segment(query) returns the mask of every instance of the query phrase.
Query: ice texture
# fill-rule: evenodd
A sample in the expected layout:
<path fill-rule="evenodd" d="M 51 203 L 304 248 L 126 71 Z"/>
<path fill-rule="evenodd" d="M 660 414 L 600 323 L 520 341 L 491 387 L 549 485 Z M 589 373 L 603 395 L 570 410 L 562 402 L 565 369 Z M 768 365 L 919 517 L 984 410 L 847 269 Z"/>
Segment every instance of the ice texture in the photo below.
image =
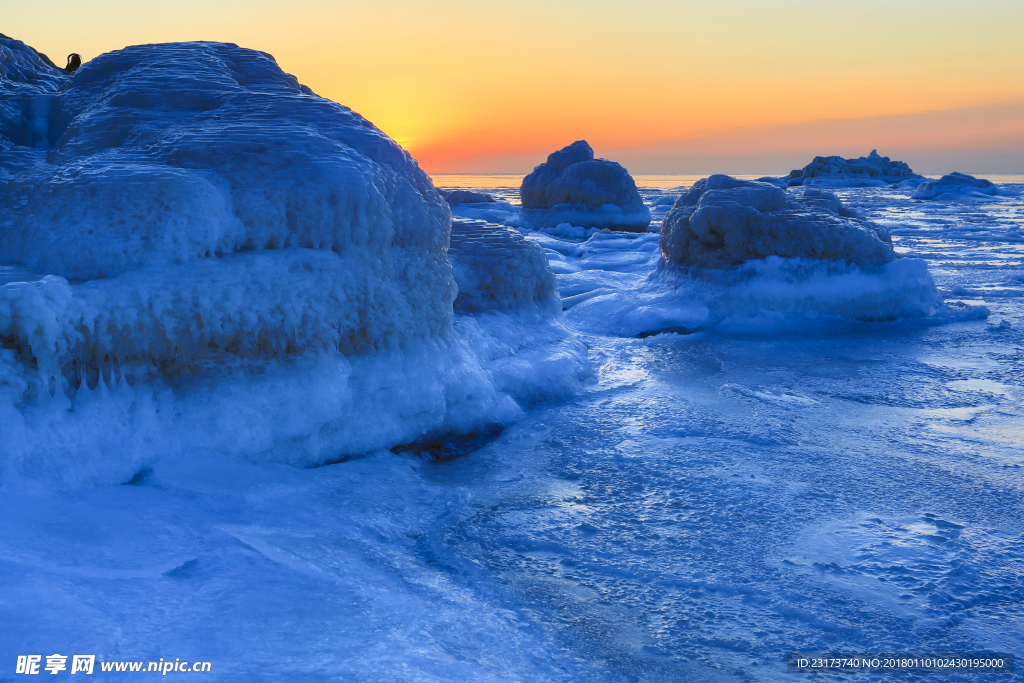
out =
<path fill-rule="evenodd" d="M 945 199 L 990 197 L 998 194 L 997 186 L 990 181 L 957 172 L 954 172 L 943 176 L 937 181 L 933 180 L 919 184 L 911 194 L 912 199 L 936 199 L 941 197 Z"/>
<path fill-rule="evenodd" d="M 459 250 L 467 311 L 489 310 L 486 320 L 455 316 L 456 279 L 448 255 L 451 215 L 448 205 L 408 153 L 352 110 L 316 96 L 279 68 L 270 55 L 224 43 L 187 43 L 130 47 L 92 59 L 70 77 L 46 65 L 22 44 L 5 40 L 3 87 L 0 216 L 0 314 L 0 407 L 5 435 L 16 434 L 0 446 L 0 483 L 41 476 L 72 486 L 122 479 L 154 456 L 145 443 L 170 442 L 168 457 L 203 444 L 241 455 L 309 465 L 393 446 L 433 433 L 470 431 L 517 418 L 521 403 L 567 390 L 588 371 L 584 350 L 556 320 L 557 300 L 546 261 L 510 234 L 493 234 Z M 491 282 L 479 271 L 479 264 L 502 263 Z M 238 400 L 248 393 L 254 404 L 240 410 Z M 91 424 L 82 423 L 90 409 L 100 413 Z"/>
<path fill-rule="evenodd" d="M 60 70 L 47 64 L 33 49 L 22 42 L 0 34 L 0 207 L 6 204 L 17 205 L 25 201 L 25 193 L 15 181 L 30 175 L 38 165 L 48 146 L 48 120 L 53 102 L 64 79 Z M 0 232 L 9 224 L 10 216 L 0 209 Z"/>
<path fill-rule="evenodd" d="M 713 175 L 697 182 L 689 192 L 679 198 L 664 220 L 661 229 L 661 251 L 667 261 L 673 264 L 709 268 L 729 267 L 771 256 L 791 257 L 815 260 L 843 261 L 860 266 L 878 266 L 896 259 L 888 231 L 884 227 L 863 218 L 845 207 L 835 194 L 813 188 L 805 188 L 793 193 L 764 182 L 741 180 L 723 175 Z"/>
<path fill-rule="evenodd" d="M 455 219 L 452 226 L 449 254 L 458 288 L 458 296 L 453 304 L 456 312 L 477 313 L 489 310 L 506 310 L 530 307 L 551 311 L 561 310 L 554 276 L 544 251 L 537 245 L 526 240 L 516 231 L 500 225 L 475 220 Z"/>
<path fill-rule="evenodd" d="M 788 181 L 790 185 L 813 185 L 837 187 L 863 187 L 880 186 L 923 177 L 915 173 L 905 162 L 892 160 L 888 157 L 881 156 L 873 149 L 870 155 L 854 159 L 847 159 L 840 156 L 815 157 L 812 162 L 803 168 L 790 172 Z"/>
<path fill-rule="evenodd" d="M 619 163 L 603 159 L 595 159 L 593 150 L 586 141 L 581 140 L 549 155 L 547 162 L 541 164 L 523 179 L 520 191 L 522 206 L 522 217 L 536 228 L 553 227 L 566 222 L 574 226 L 635 232 L 645 232 L 651 220 L 650 210 L 645 205 L 631 176 Z"/>

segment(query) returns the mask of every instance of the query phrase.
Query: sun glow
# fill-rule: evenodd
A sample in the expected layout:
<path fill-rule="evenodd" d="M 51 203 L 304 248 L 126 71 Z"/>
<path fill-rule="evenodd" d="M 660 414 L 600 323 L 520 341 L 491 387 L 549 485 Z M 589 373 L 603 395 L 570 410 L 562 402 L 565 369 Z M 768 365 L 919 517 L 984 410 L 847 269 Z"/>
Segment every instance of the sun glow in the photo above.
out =
<path fill-rule="evenodd" d="M 284 8 L 261 2 L 183 0 L 172 7 L 107 0 L 75 5 L 58 14 L 40 12 L 37 4 L 18 0 L 6 8 L 4 31 L 59 59 L 72 50 L 86 58 L 127 44 L 200 39 L 232 42 L 273 53 L 281 65 L 318 93 L 357 110 L 404 146 L 431 172 L 526 171 L 552 149 L 583 137 L 600 150 L 619 150 L 633 160 L 637 172 L 690 171 L 706 159 L 729 160 L 735 172 L 760 171 L 752 166 L 793 163 L 809 153 L 798 135 L 783 134 L 787 126 L 816 125 L 815 143 L 820 153 L 864 154 L 891 133 L 892 117 L 933 117 L 935 112 L 964 111 L 970 125 L 929 126 L 931 139 L 917 146 L 936 159 L 975 159 L 975 170 L 1021 171 L 1000 166 L 1000 159 L 1024 159 L 1024 138 L 1011 123 L 1024 119 L 1024 3 L 1008 0 L 905 2 L 824 3 L 801 0 L 780 4 L 736 0 L 708 3 L 650 0 L 634 3 L 530 0 L 499 2 L 385 0 L 363 4 L 297 0 Z M 979 144 L 977 128 L 990 130 Z M 850 121 L 865 121 L 859 133 Z"/>

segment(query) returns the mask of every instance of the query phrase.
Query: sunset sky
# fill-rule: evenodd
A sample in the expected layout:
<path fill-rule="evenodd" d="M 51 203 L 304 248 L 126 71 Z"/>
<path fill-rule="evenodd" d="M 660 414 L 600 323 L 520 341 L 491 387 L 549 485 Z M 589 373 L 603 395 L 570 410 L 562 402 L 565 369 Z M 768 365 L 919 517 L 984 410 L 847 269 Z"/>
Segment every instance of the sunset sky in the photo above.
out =
<path fill-rule="evenodd" d="M 87 58 L 131 44 L 189 40 L 228 41 L 272 53 L 282 67 L 319 94 L 354 108 L 407 148 L 429 173 L 528 171 L 550 151 L 585 137 L 600 155 L 622 161 L 633 173 L 782 173 L 808 162 L 814 154 L 864 155 L 875 147 L 923 172 L 1024 172 L 1024 4 L 1021 0 L 808 2 L 637 0 L 630 2 L 532 0 L 497 2 L 377 0 L 373 2 L 186 0 L 156 4 L 107 0 L 58 4 L 5 0 L 0 32 L 28 43 L 61 64 L 72 50 Z"/>

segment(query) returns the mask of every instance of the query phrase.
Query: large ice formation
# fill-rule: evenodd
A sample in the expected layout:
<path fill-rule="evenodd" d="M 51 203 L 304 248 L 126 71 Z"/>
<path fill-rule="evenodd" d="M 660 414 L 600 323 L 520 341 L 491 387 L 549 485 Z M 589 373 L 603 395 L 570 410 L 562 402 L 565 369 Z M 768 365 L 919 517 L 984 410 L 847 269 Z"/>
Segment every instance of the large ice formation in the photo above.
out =
<path fill-rule="evenodd" d="M 717 268 L 739 265 L 745 262 L 775 256 L 823 260 L 845 261 L 861 266 L 877 266 L 894 260 L 896 256 L 887 230 L 847 209 L 834 194 L 813 188 L 805 188 L 792 194 L 771 184 L 737 179 L 723 175 L 713 175 L 696 183 L 689 192 L 679 198 L 664 220 L 661 230 L 661 250 L 665 260 L 678 265 Z"/>
<path fill-rule="evenodd" d="M 80 70 L 57 95 L 25 83 L 15 97 L 36 115 L 34 140 L 7 140 L 42 148 L 32 173 L 10 179 L 9 198 L 24 199 L 24 205 L 3 207 L 13 220 L 0 237 L 1 258 L 51 276 L 33 285 L 5 287 L 1 333 L 43 365 L 150 359 L 184 361 L 211 354 L 249 355 L 317 348 L 363 351 L 444 334 L 451 326 L 450 303 L 455 293 L 446 255 L 449 211 L 426 177 L 407 154 L 355 112 L 310 94 L 263 53 L 210 43 L 133 47 L 98 57 Z M 40 335 L 44 319 L 53 324 L 51 337 Z"/>
<path fill-rule="evenodd" d="M 901 161 L 893 161 L 889 158 L 878 155 L 877 150 L 873 150 L 869 156 L 852 159 L 847 159 L 840 156 L 815 157 L 812 162 L 802 169 L 793 170 L 788 176 L 790 185 L 851 186 L 883 186 L 923 177 L 913 172 L 909 165 Z"/>
<path fill-rule="evenodd" d="M 997 186 L 990 181 L 957 172 L 942 176 L 938 181 L 934 180 L 922 183 L 911 193 L 911 197 L 918 199 L 945 199 L 972 198 L 993 196 L 997 194 Z"/>
<path fill-rule="evenodd" d="M 646 231 L 651 219 L 650 211 L 645 205 L 631 176 L 619 163 L 603 159 L 595 159 L 593 150 L 587 142 L 581 140 L 549 155 L 547 162 L 541 164 L 525 177 L 521 185 L 522 217 L 536 228 L 551 227 L 564 223 L 583 227 L 638 232 Z"/>
<path fill-rule="evenodd" d="M 146 459 L 128 447 L 133 438 L 190 444 L 175 428 L 235 451 L 307 464 L 414 439 L 426 432 L 467 429 L 512 418 L 518 409 L 514 401 L 549 393 L 586 370 L 582 352 L 551 316 L 530 319 L 531 333 L 514 320 L 457 320 L 452 306 L 458 291 L 448 254 L 450 208 L 409 154 L 354 111 L 315 95 L 278 67 L 270 55 L 225 44 L 195 43 L 136 46 L 97 57 L 68 77 L 19 42 L 3 38 L 0 86 L 0 366 L 0 418 L 6 434 L 22 433 L 0 452 L 0 481 L 7 466 L 39 470 L 46 455 L 62 462 L 69 418 L 36 410 L 47 401 L 80 414 L 115 385 L 128 402 L 130 417 L 105 414 L 124 433 L 120 452 L 129 468 Z M 502 355 L 544 356 L 544 348 L 557 346 L 566 374 L 539 377 L 497 369 Z M 464 299 L 491 302 L 510 316 L 522 292 L 496 293 L 497 280 L 475 295 L 464 277 Z M 507 273 L 519 288 L 548 286 L 551 275 L 528 258 Z M 467 273 L 493 243 L 505 253 L 519 248 L 497 238 L 479 240 Z M 83 437 L 78 445 L 83 461 L 100 457 L 103 448 Z M 254 409 L 265 415 L 229 429 L 223 424 Z M 255 408 L 238 409 L 227 396 L 249 395 Z M 142 417 L 142 405 L 159 406 L 164 418 Z"/>

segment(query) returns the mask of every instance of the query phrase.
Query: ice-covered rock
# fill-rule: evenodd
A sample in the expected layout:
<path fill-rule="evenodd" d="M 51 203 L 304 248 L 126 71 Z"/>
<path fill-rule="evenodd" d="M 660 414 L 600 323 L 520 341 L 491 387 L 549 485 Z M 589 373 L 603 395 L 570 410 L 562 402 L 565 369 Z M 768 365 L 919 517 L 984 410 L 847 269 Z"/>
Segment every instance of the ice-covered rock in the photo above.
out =
<path fill-rule="evenodd" d="M 741 180 L 723 175 L 713 175 L 696 183 L 688 193 L 679 198 L 662 223 L 660 246 L 664 259 L 677 265 L 716 268 L 733 266 L 770 256 L 793 257 L 817 260 L 843 261 L 862 266 L 877 266 L 894 260 L 896 256 L 887 229 L 858 216 L 846 208 L 834 194 L 809 187 L 792 194 L 768 183 Z"/>
<path fill-rule="evenodd" d="M 456 312 L 477 313 L 489 310 L 507 310 L 528 307 L 554 312 L 561 309 L 554 275 L 542 248 L 526 240 L 516 231 L 500 225 L 477 220 L 455 219 L 452 226 L 449 254 L 458 288 L 458 296 L 453 304 Z"/>
<path fill-rule="evenodd" d="M 631 176 L 619 163 L 603 159 L 595 159 L 593 151 L 587 142 L 581 140 L 549 155 L 547 162 L 541 164 L 525 177 L 521 187 L 522 217 L 536 228 L 553 227 L 561 223 L 569 223 L 575 226 L 636 232 L 646 231 L 651 219 L 650 211 L 645 205 Z"/>
<path fill-rule="evenodd" d="M 950 199 L 988 197 L 998 194 L 997 186 L 990 181 L 957 172 L 942 176 L 938 181 L 933 180 L 919 184 L 910 195 L 916 199 Z"/>
<path fill-rule="evenodd" d="M 860 187 L 874 186 L 881 187 L 911 179 L 924 177 L 913 172 L 907 163 L 878 155 L 877 150 L 873 150 L 869 156 L 855 159 L 847 159 L 840 156 L 815 157 L 812 162 L 803 168 L 792 171 L 788 177 L 788 185 L 810 185 L 828 187 Z"/>
<path fill-rule="evenodd" d="M 443 194 L 448 204 L 494 203 L 497 201 L 492 195 L 485 193 L 464 189 L 457 189 Z"/>
<path fill-rule="evenodd" d="M 789 187 L 789 183 L 787 179 L 783 178 L 779 178 L 771 176 L 762 176 L 764 177 L 756 178 L 757 182 L 762 182 L 770 184 L 780 188 L 785 189 Z"/>

